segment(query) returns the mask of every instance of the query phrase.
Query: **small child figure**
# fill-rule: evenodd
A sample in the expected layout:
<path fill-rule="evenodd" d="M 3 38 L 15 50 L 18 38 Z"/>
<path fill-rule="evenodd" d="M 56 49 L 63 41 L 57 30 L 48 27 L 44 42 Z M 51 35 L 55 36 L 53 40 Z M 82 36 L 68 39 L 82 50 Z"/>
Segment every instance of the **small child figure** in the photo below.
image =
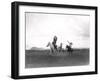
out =
<path fill-rule="evenodd" d="M 59 50 L 60 53 L 62 50 L 62 43 L 60 43 Z"/>

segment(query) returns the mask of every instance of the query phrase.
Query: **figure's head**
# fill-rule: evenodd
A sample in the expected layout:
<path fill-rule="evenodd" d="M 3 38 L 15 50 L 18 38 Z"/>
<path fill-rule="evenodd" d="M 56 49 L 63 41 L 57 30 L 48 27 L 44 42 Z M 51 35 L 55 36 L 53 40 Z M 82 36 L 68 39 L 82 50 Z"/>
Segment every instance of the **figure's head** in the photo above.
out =
<path fill-rule="evenodd" d="M 57 36 L 54 36 L 54 40 L 57 41 Z"/>

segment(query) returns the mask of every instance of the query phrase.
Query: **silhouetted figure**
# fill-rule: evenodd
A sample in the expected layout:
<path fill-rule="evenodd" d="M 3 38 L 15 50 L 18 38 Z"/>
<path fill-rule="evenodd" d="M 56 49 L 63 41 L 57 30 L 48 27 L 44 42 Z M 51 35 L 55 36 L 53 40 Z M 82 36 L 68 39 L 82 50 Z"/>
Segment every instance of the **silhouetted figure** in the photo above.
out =
<path fill-rule="evenodd" d="M 68 41 L 66 41 L 70 44 L 68 45 L 66 45 L 67 51 L 71 54 L 73 51 L 72 47 L 73 43 Z"/>
<path fill-rule="evenodd" d="M 52 44 L 53 44 L 55 50 L 56 49 L 57 51 L 57 44 L 56 46 L 57 40 L 57 36 L 54 36 Z"/>
<path fill-rule="evenodd" d="M 58 49 L 59 52 L 63 51 L 62 50 L 62 43 L 60 43 L 60 45 Z"/>

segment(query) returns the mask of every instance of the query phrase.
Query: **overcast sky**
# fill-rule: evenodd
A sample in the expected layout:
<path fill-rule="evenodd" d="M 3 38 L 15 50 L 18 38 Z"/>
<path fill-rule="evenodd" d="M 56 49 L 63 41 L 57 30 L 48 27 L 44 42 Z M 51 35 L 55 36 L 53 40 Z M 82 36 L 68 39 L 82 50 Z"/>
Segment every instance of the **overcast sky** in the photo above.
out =
<path fill-rule="evenodd" d="M 65 14 L 67 15 L 59 14 L 52 14 L 36 13 L 27 13 L 25 14 L 26 18 L 26 49 L 29 49 L 33 47 L 38 47 L 47 48 L 46 46 L 48 42 L 52 42 L 54 36 L 56 35 L 58 38 L 57 45 L 58 45 L 62 42 L 64 48 L 67 43 L 67 40 L 71 41 L 72 43 L 73 41 L 73 47 L 76 48 L 89 48 L 89 42 L 90 34 L 89 30 L 90 31 L 89 23 L 90 19 L 89 21 L 89 16 L 81 15 L 69 15 Z"/>

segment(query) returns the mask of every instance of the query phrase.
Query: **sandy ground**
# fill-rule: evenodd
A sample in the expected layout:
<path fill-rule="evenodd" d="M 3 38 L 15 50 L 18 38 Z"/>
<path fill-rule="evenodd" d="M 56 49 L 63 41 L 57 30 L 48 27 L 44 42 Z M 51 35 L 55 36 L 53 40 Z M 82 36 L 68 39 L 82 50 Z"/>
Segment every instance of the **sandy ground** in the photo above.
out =
<path fill-rule="evenodd" d="M 25 59 L 25 68 L 33 68 L 48 67 L 52 67 L 67 66 L 73 66 L 88 65 L 89 63 L 89 49 L 76 49 L 78 50 L 74 50 L 72 54 L 69 54 L 67 51 L 63 52 L 52 53 L 52 54 L 48 51 L 50 50 L 44 50 L 40 51 L 34 50 L 26 50 Z"/>

